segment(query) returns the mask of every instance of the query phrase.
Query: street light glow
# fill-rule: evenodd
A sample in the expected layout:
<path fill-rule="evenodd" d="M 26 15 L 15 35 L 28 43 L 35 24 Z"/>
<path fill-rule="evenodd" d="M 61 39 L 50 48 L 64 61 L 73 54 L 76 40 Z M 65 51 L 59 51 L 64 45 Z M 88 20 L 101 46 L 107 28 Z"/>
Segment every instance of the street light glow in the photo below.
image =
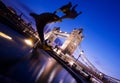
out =
<path fill-rule="evenodd" d="M 84 53 L 83 49 L 80 53 L 82 56 Z"/>
<path fill-rule="evenodd" d="M 75 61 L 69 61 L 69 64 L 72 66 L 74 62 Z"/>
<path fill-rule="evenodd" d="M 24 41 L 27 45 L 32 46 L 33 46 L 33 43 L 31 39 L 25 39 Z"/>
<path fill-rule="evenodd" d="M 12 40 L 12 37 L 11 37 L 6 34 L 2 32 L 0 32 L 0 36 L 9 40 Z"/>

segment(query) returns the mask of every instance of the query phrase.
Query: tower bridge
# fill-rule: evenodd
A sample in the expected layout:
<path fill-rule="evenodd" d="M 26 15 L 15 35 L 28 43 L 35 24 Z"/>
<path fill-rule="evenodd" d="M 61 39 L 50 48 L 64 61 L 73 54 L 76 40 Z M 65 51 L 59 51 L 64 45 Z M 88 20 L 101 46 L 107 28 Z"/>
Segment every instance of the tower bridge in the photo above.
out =
<path fill-rule="evenodd" d="M 60 83 L 64 81 L 69 83 L 72 80 L 74 80 L 74 83 L 101 83 L 120 83 L 120 80 L 114 78 L 107 75 L 106 75 L 95 68 L 86 57 L 83 52 L 82 53 L 80 48 L 79 51 L 79 55 L 80 56 L 76 59 L 73 55 L 72 57 L 73 53 L 79 45 L 83 39 L 83 35 L 82 33 L 83 29 L 74 29 L 71 33 L 63 32 L 59 28 L 55 28 L 45 35 L 45 39 L 48 41 L 48 45 L 51 45 L 53 48 L 49 51 L 44 50 L 46 49 L 42 49 L 38 48 L 32 52 L 31 53 L 31 49 L 32 51 L 34 46 L 37 46 L 37 44 L 40 40 L 38 38 L 37 33 L 35 33 L 33 29 L 29 29 L 33 27 L 28 26 L 24 20 L 23 21 L 22 19 L 23 23 L 18 19 L 22 17 L 20 17 L 15 13 L 14 15 L 11 11 L 4 11 L 1 7 L 5 8 L 7 10 L 7 8 L 0 0 L 0 46 L 0 54 L 1 52 L 0 59 L 0 82 L 3 83 L 12 83 L 10 82 L 17 83 L 55 83 L 60 82 Z M 57 48 L 53 47 L 53 42 L 59 37 L 61 37 L 66 39 L 65 41 L 60 48 Z M 31 40 L 35 40 L 31 48 L 27 43 L 23 40 L 29 37 L 33 39 Z M 82 59 L 84 63 L 78 60 L 79 57 Z M 10 37 L 10 40 L 8 37 L 8 39 L 4 36 Z M 65 76 L 67 77 L 63 77 L 64 76 Z"/>
<path fill-rule="evenodd" d="M 83 38 L 82 31 L 83 31 L 82 27 L 81 29 L 74 29 L 71 33 L 63 32 L 59 29 L 61 28 L 55 28 L 49 32 L 45 35 L 45 39 L 49 41 L 49 45 L 53 46 L 53 42 L 59 37 L 66 38 L 66 39 L 61 47 L 63 53 L 68 53 L 66 54 L 72 55 L 75 50 L 82 40 Z"/>

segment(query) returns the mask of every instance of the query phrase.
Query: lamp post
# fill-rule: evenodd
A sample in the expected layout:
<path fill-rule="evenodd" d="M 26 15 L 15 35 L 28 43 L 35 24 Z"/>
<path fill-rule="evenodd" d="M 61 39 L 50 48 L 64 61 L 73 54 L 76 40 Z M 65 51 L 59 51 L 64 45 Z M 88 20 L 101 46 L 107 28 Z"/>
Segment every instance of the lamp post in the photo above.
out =
<path fill-rule="evenodd" d="M 79 61 L 78 60 L 81 56 L 82 55 L 84 54 L 84 51 L 82 50 L 79 55 L 75 62 Z"/>

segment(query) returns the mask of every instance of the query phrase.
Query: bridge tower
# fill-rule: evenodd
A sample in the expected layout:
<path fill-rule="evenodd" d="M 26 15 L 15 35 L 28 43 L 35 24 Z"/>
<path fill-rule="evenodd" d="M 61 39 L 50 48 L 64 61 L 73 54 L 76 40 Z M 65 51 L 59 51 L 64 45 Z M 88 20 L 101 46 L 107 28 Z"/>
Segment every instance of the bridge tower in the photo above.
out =
<path fill-rule="evenodd" d="M 54 29 L 52 30 L 46 34 L 45 35 L 45 40 L 46 40 L 50 41 L 48 43 L 51 47 L 53 44 L 53 43 L 57 37 L 58 36 L 54 33 L 59 33 L 60 32 L 60 28 L 58 27 L 54 27 L 56 28 L 52 28 Z"/>
<path fill-rule="evenodd" d="M 78 45 L 79 45 L 83 38 L 82 33 L 83 29 L 74 29 L 72 33 L 71 31 L 71 33 L 64 43 L 61 48 L 63 53 L 66 54 L 67 52 L 68 55 L 72 55 L 73 53 L 76 49 Z"/>

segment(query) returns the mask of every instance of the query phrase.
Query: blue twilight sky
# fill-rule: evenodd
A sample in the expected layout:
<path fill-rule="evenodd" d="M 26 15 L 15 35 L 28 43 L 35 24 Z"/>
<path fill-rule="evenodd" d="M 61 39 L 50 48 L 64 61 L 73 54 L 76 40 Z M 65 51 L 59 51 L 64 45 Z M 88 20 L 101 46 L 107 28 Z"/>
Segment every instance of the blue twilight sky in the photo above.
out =
<path fill-rule="evenodd" d="M 78 4 L 77 11 L 82 11 L 83 13 L 75 19 L 74 20 L 68 19 L 64 20 L 62 21 L 64 22 L 60 23 L 51 24 L 50 27 L 59 26 L 60 26 L 62 31 L 64 31 L 71 32 L 74 28 L 78 28 L 82 27 L 84 29 L 83 33 L 85 37 L 81 44 L 81 46 L 85 52 L 86 57 L 95 65 L 98 69 L 106 74 L 116 78 L 120 79 L 120 34 L 119 36 L 120 30 L 120 0 L 11 0 L 13 1 L 7 0 L 2 0 L 9 6 L 11 6 L 17 10 L 18 10 L 18 14 L 20 14 L 20 12 L 23 12 L 26 19 L 27 17 L 27 22 L 33 22 L 34 24 L 34 21 L 29 15 L 30 12 L 34 12 L 39 14 L 45 12 L 53 12 L 57 9 L 63 5 L 68 3 L 70 1 L 74 4 L 72 5 Z M 59 16 L 63 15 L 62 13 L 58 13 Z"/>

